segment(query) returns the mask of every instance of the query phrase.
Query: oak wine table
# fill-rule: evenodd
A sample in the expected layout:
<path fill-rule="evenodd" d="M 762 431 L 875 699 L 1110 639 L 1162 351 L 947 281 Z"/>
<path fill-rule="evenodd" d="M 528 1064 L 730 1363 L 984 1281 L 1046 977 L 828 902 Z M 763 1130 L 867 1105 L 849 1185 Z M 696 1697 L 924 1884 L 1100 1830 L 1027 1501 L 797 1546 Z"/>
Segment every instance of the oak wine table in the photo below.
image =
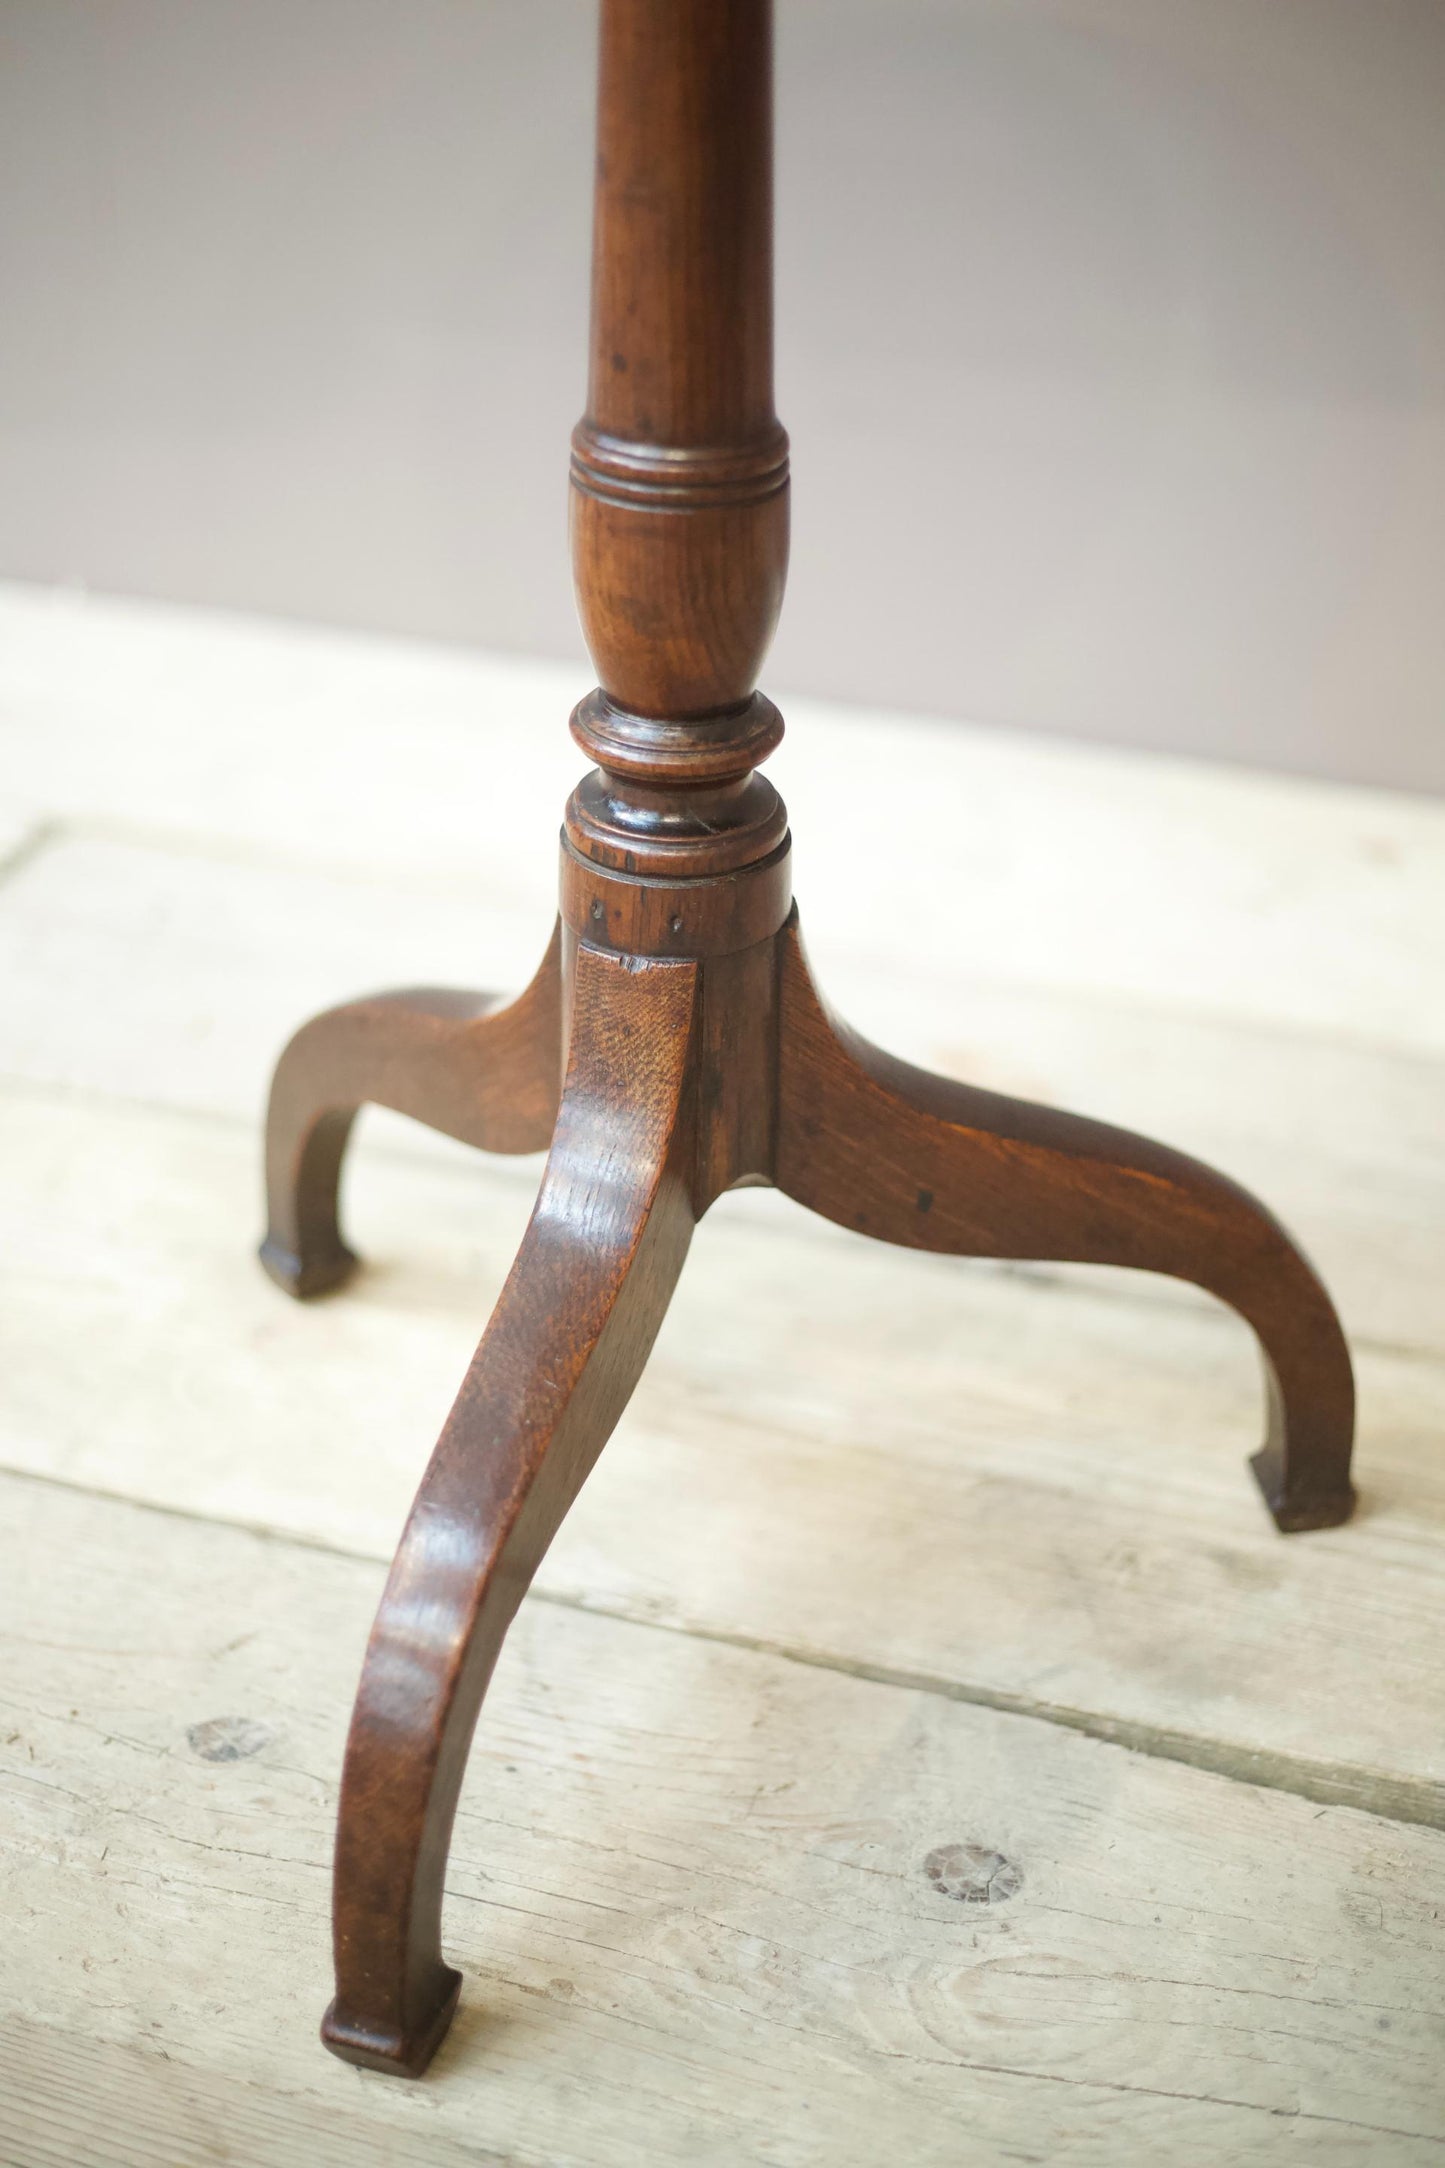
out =
<path fill-rule="evenodd" d="M 1126 1132 L 923 1073 L 866 1044 L 831 1014 L 811 979 L 792 899 L 786 810 L 759 768 L 781 739 L 782 718 L 755 684 L 780 610 L 788 548 L 788 442 L 772 408 L 771 0 L 602 0 L 590 383 L 572 452 L 572 548 L 578 604 L 600 683 L 571 717 L 590 769 L 565 808 L 559 924 L 532 985 L 508 1007 L 468 992 L 410 991 L 349 1003 L 305 1024 L 278 1062 L 267 1121 L 268 1271 L 298 1298 L 337 1288 L 356 1263 L 338 1228 L 338 1179 L 357 1108 L 379 1102 L 487 1151 L 550 1152 L 529 1228 L 426 1472 L 396 1555 L 364 1662 L 343 1774 L 333 1882 L 336 1990 L 322 2033 L 337 2055 L 380 2070 L 420 2074 L 447 2030 L 462 1981 L 441 1955 L 441 1899 L 454 1811 L 482 1698 L 518 1602 L 637 1383 L 702 1214 L 730 1186 L 770 1183 L 825 1217 L 883 1241 L 958 1255 L 1107 1263 L 1195 1281 L 1248 1320 L 1264 1353 L 1268 1431 L 1252 1467 L 1281 1531 L 1320 1529 L 1348 1518 L 1354 1397 L 1350 1357 L 1330 1298 L 1292 1240 L 1254 1198 L 1203 1164 Z M 872 831 L 863 774 L 856 784 L 856 878 L 876 882 L 907 839 Z M 502 775 L 491 819 L 507 818 Z"/>

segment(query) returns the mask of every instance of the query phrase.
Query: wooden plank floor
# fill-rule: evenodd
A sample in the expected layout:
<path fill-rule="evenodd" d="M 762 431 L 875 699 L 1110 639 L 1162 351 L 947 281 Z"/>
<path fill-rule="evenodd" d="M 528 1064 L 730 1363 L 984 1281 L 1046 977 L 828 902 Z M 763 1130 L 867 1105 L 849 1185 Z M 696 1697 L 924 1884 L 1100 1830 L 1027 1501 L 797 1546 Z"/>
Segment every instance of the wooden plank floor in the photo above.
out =
<path fill-rule="evenodd" d="M 428 2082 L 412 2088 L 334 2064 L 313 2037 L 327 1985 L 327 1867 L 341 1740 L 383 1559 L 528 1212 L 536 1162 L 485 1162 L 383 1115 L 363 1124 L 349 1206 L 369 1267 L 345 1299 L 289 1306 L 254 1266 L 259 1102 L 278 1043 L 310 1008 L 388 981 L 520 982 L 546 939 L 573 679 L 552 667 L 0 589 L 0 1625 L 8 1640 L 0 1716 L 0 2162 L 568 2163 L 1427 2162 L 1445 2145 L 1445 807 L 791 702 L 776 769 L 793 811 L 809 942 L 828 992 L 872 1035 L 949 1071 L 1150 1128 L 1264 1189 L 1336 1287 L 1360 1367 L 1362 1512 L 1348 1529 L 1282 1542 L 1246 1479 L 1260 1390 L 1244 1328 L 1190 1290 L 1125 1274 L 1006 1269 L 872 1249 L 760 1192 L 723 1200 L 700 1235 L 649 1373 L 518 1619 L 480 1733 L 454 1853 L 446 1933 L 469 1978 L 462 2015 Z M 859 771 L 884 843 L 862 917 L 845 822 Z M 502 760 L 513 814 L 494 850 L 487 773 Z"/>

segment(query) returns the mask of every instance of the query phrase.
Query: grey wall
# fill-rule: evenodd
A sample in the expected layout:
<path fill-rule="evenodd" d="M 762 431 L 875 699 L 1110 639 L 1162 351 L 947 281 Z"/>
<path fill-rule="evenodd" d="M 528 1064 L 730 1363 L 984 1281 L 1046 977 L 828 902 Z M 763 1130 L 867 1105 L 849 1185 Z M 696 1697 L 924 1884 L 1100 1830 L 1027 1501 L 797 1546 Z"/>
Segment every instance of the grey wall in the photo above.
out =
<path fill-rule="evenodd" d="M 795 568 L 769 686 L 1445 789 L 1445 4 L 1424 0 L 780 0 L 780 406 L 795 438 Z M 565 564 L 565 445 L 582 397 L 593 9 L 571 0 L 0 0 L 0 572 L 560 654 L 579 652 Z"/>

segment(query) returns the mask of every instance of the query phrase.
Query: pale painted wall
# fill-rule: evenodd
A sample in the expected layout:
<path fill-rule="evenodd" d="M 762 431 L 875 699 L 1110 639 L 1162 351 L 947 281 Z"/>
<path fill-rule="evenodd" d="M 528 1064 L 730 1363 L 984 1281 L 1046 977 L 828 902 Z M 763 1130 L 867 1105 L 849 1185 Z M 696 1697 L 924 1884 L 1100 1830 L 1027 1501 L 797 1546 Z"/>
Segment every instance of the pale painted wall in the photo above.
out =
<path fill-rule="evenodd" d="M 795 571 L 768 684 L 1332 773 L 1445 789 L 1445 4 L 1440 0 L 780 0 L 780 406 L 795 438 Z M 0 0 L 0 571 L 564 655 L 578 648 L 564 556 L 565 443 L 582 394 L 593 9 L 571 0 Z"/>

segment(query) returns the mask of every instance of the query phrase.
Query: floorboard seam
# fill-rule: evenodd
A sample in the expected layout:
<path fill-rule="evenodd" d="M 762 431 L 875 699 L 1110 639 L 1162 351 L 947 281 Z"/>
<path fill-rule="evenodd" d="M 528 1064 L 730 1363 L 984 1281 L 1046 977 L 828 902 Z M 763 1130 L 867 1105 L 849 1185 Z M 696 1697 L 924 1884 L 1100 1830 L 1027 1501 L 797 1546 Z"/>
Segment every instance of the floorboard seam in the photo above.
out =
<path fill-rule="evenodd" d="M 1045 1263 L 913 1251 L 909 1256 L 926 1267 L 945 1270 L 955 1266 L 1019 1282 L 1069 1300 L 1134 1307 L 1146 1315 L 1163 1310 L 1232 1328 L 1241 1322 L 1223 1302 L 1172 1297 L 1168 1291 L 1144 1295 L 1103 1278 L 1094 1286 L 1056 1273 Z M 0 1096 L 48 1104 L 61 1103 L 101 1113 L 113 1109 L 233 1133 L 245 1131 L 255 1135 L 258 1169 L 261 1150 L 261 1107 L 253 1116 L 211 1107 L 179 1105 L 138 1095 L 105 1091 L 92 1085 L 14 1075 L 0 1068 Z M 1437 1364 L 1445 1359 L 1445 1351 L 1352 1330 L 1348 1335 L 1351 1351 L 1422 1364 Z M 397 1141 L 367 1138 L 365 1150 L 387 1164 L 437 1170 L 448 1165 L 438 1153 Z M 510 1155 L 484 1155 L 489 1173 L 519 1189 L 537 1184 L 544 1152 Z M 828 1243 L 864 1240 L 848 1230 L 832 1228 L 802 1212 L 787 1231 L 789 1239 Z M 5 879 L 5 866 L 0 863 L 0 885 Z"/>
<path fill-rule="evenodd" d="M 1073 1732 L 1103 1745 L 1193 1768 L 1257 1790 L 1283 1793 L 1327 1808 L 1344 1808 L 1403 1825 L 1445 1830 L 1445 1786 L 1423 1779 L 1392 1778 L 1356 1765 L 1313 1763 L 1299 1757 L 1102 1714 L 899 1667 L 877 1664 L 713 1626 L 643 1616 L 567 1593 L 533 1588 L 525 1601 L 774 1659 L 896 1690 L 920 1693 Z M 7 1467 L 0 1471 L 13 1480 L 351 1562 L 384 1572 L 385 1560 L 317 1537 L 116 1493 L 51 1475 Z"/>
<path fill-rule="evenodd" d="M 1392 1822 L 1445 1830 L 1445 1784 L 1384 1776 L 1358 1765 L 1311 1763 L 1303 1758 L 1089 1711 L 900 1667 L 882 1665 L 706 1625 L 642 1618 L 557 1592 L 533 1588 L 531 1600 L 738 1649 L 896 1689 L 918 1692 L 1050 1725 L 1153 1759 L 1167 1760 L 1258 1789 L 1286 1793 L 1325 1807 L 1344 1807 Z"/>
<path fill-rule="evenodd" d="M 8 852 L 0 854 L 0 885 L 7 883 L 19 875 L 48 848 L 66 836 L 66 824 L 58 818 L 45 815 L 23 830 Z"/>
<path fill-rule="evenodd" d="M 419 862 L 387 861 L 379 865 L 367 855 L 319 861 L 312 852 L 248 835 L 153 823 L 123 815 L 107 815 L 80 808 L 43 818 L 47 841 L 111 844 L 168 857 L 325 881 L 411 896 L 517 911 L 528 908 L 527 899 L 510 880 L 500 891 L 461 868 L 434 870 Z M 1438 1041 L 1406 1038 L 1397 1031 L 1365 1029 L 1318 1019 L 1278 1020 L 1257 1007 L 1230 1008 L 1216 1002 L 1197 1005 L 1131 989 L 1034 977 L 1002 980 L 974 971 L 942 983 L 966 1014 L 970 994 L 1005 995 L 1087 1009 L 1100 1008 L 1144 1022 L 1162 1019 L 1289 1045 L 1318 1045 L 1349 1053 L 1375 1054 L 1392 1061 L 1440 1066 L 1445 1049 Z M 936 1012 L 939 980 L 905 964 L 891 951 L 866 947 L 839 952 L 836 965 L 893 986 L 901 977 L 928 989 Z M 555 908 L 550 894 L 539 894 L 532 906 L 540 908 L 539 941 Z M 551 839 L 554 820 L 538 829 Z M 10 870 L 0 862 L 0 880 Z"/>

